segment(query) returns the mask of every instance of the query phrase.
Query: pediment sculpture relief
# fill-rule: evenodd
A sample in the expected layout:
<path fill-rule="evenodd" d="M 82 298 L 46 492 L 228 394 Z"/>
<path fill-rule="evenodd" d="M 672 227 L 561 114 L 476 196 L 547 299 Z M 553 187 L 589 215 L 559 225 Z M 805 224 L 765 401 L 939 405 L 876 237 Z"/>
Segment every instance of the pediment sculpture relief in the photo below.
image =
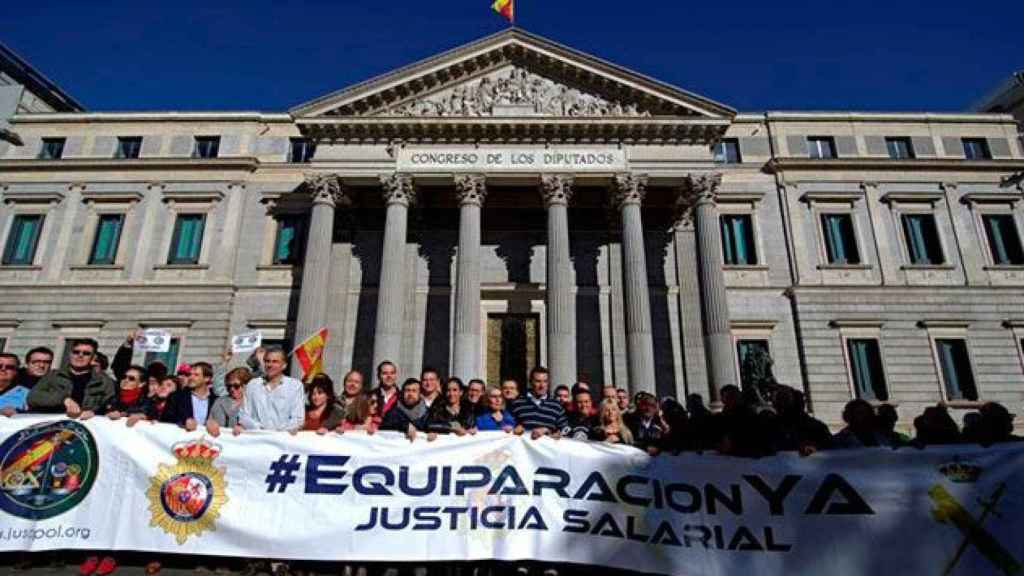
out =
<path fill-rule="evenodd" d="M 611 100 L 561 84 L 522 68 L 516 67 L 493 76 L 487 76 L 458 86 L 441 93 L 417 99 L 383 112 L 386 116 L 495 116 L 540 115 L 571 117 L 645 117 L 651 115 L 650 111 L 642 110 L 634 103 Z"/>

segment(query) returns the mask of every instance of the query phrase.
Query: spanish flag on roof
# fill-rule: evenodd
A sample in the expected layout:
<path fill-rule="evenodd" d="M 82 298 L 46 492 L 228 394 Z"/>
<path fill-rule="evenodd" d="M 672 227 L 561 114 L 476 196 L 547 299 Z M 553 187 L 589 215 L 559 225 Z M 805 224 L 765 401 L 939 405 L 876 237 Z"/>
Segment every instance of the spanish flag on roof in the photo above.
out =
<path fill-rule="evenodd" d="M 514 23 L 515 20 L 514 15 L 514 0 L 494 0 L 491 8 L 506 18 L 510 22 Z"/>
<path fill-rule="evenodd" d="M 298 361 L 303 373 L 303 381 L 323 372 L 323 357 L 328 336 L 328 329 L 324 327 L 297 346 L 293 352 L 294 358 Z"/>

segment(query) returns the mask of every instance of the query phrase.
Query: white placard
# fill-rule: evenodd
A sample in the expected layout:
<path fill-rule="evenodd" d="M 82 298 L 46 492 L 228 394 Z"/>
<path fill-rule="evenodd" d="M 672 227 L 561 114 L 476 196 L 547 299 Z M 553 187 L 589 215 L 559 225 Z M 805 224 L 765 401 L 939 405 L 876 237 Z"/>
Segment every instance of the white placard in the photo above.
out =
<path fill-rule="evenodd" d="M 234 354 L 248 352 L 256 349 L 261 345 L 262 339 L 262 331 L 251 331 L 234 335 L 232 339 L 232 351 Z"/>
<path fill-rule="evenodd" d="M 614 148 L 403 148 L 398 151 L 397 170 L 405 172 L 528 172 L 534 173 L 547 172 L 619 172 L 627 170 L 627 162 L 625 150 Z"/>
<path fill-rule="evenodd" d="M 134 349 L 143 352 L 165 353 L 169 351 L 171 340 L 171 332 L 161 329 L 147 329 L 137 333 L 134 343 Z"/>

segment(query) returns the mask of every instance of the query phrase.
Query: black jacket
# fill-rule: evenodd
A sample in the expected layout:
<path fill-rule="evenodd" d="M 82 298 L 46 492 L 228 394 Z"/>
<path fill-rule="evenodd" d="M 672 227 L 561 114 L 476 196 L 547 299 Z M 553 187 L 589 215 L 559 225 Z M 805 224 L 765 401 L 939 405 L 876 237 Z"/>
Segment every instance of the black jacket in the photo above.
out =
<path fill-rule="evenodd" d="M 423 417 L 417 420 L 410 420 L 403 411 L 399 409 L 400 398 L 394 407 L 386 413 L 381 423 L 380 429 L 396 431 L 404 433 L 407 432 L 409 424 L 412 424 L 416 429 L 421 431 L 426 430 L 426 425 L 429 415 L 429 411 L 425 413 Z"/>
<path fill-rule="evenodd" d="M 427 415 L 426 427 L 429 432 L 446 433 L 450 433 L 454 431 L 457 425 L 464 430 L 468 430 L 476 426 L 475 414 L 471 405 L 464 403 L 460 403 L 460 410 L 457 415 L 453 415 L 448 411 L 445 403 L 439 398 L 431 407 Z"/>
<path fill-rule="evenodd" d="M 187 388 L 174 392 L 168 399 L 168 404 L 160 418 L 161 422 L 173 423 L 183 427 L 187 420 L 195 417 L 192 402 L 192 390 Z M 208 404 L 207 416 L 208 415 L 216 398 L 211 389 L 207 398 Z M 200 426 L 205 424 L 205 422 L 198 422 Z"/>

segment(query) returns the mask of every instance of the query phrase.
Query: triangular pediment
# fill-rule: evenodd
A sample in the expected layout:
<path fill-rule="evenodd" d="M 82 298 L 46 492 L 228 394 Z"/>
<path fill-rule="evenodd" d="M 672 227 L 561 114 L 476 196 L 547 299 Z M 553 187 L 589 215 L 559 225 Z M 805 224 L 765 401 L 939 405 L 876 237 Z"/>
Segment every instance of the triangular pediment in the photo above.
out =
<path fill-rule="evenodd" d="M 711 100 L 655 80 L 518 29 L 510 29 L 296 107 L 290 112 L 297 118 L 338 118 L 481 117 L 639 118 L 656 117 L 727 119 L 735 115 L 735 110 Z"/>

